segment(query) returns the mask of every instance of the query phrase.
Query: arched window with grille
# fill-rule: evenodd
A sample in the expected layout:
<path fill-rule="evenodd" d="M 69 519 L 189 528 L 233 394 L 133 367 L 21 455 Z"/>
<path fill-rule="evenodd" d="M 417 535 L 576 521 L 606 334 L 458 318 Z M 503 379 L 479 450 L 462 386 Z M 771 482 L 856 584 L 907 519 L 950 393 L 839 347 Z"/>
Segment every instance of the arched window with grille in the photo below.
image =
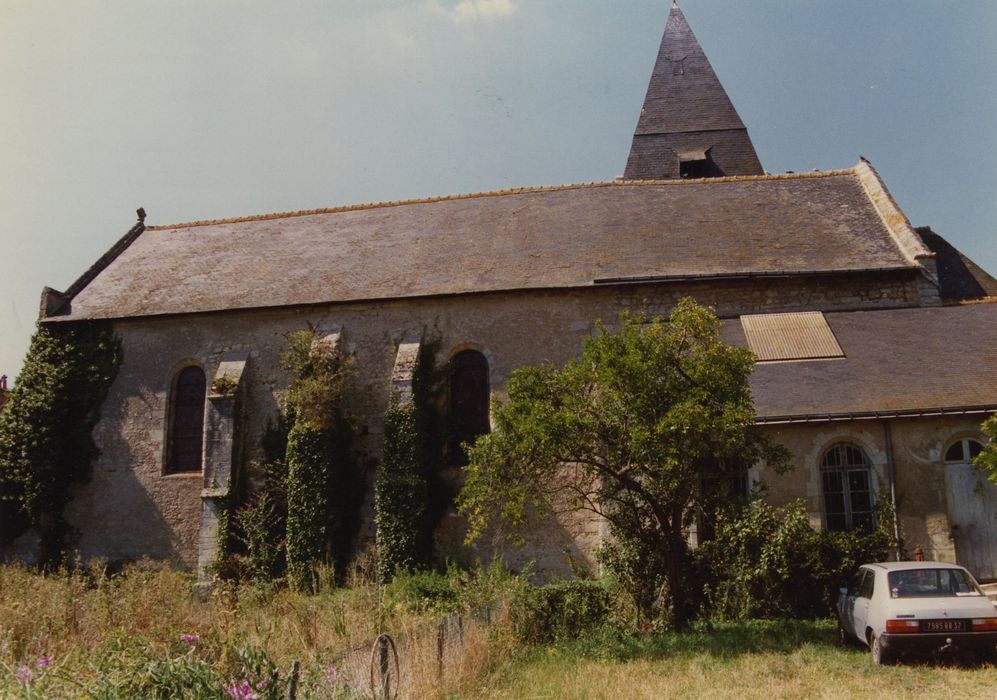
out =
<path fill-rule="evenodd" d="M 165 472 L 169 474 L 201 471 L 206 387 L 206 378 L 203 370 L 196 366 L 188 366 L 180 371 L 175 377 L 171 391 L 166 464 Z"/>
<path fill-rule="evenodd" d="M 452 357 L 450 363 L 449 419 L 450 433 L 448 452 L 448 462 L 453 465 L 465 465 L 468 461 L 467 455 L 461 445 L 472 442 L 479 436 L 490 432 L 489 404 L 490 399 L 489 367 L 487 358 L 480 352 L 473 350 L 463 350 Z"/>
<path fill-rule="evenodd" d="M 824 454 L 821 460 L 821 469 L 822 485 L 825 508 L 825 520 L 828 531 L 844 531 L 856 529 L 872 530 L 875 520 L 875 505 L 873 497 L 871 464 L 863 449 L 851 443 L 838 443 L 829 448 Z"/>

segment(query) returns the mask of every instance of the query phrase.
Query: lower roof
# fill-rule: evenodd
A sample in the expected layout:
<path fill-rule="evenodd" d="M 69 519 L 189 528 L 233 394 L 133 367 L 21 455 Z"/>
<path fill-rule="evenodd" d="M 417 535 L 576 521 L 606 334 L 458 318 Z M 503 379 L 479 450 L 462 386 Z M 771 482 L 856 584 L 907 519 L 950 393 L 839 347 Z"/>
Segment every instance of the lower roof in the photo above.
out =
<path fill-rule="evenodd" d="M 772 423 L 948 413 L 981 413 L 997 410 L 997 302 L 940 307 L 825 313 L 825 317 L 844 354 L 843 358 L 757 363 L 750 383 L 760 423 Z M 727 343 L 748 346 L 739 319 L 724 321 L 723 334 Z"/>

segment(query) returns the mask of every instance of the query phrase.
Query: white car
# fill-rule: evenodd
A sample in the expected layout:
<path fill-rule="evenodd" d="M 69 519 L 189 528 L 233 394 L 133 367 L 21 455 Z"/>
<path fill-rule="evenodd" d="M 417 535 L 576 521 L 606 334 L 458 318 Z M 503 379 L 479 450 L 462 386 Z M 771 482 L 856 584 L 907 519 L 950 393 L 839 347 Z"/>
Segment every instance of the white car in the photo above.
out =
<path fill-rule="evenodd" d="M 837 605 L 839 634 L 843 643 L 854 639 L 869 646 L 874 664 L 889 664 L 909 652 L 974 652 L 980 660 L 994 662 L 997 658 L 997 610 L 967 570 L 954 564 L 942 562 L 910 561 L 867 564 L 859 568 L 846 588 L 842 588 Z"/>

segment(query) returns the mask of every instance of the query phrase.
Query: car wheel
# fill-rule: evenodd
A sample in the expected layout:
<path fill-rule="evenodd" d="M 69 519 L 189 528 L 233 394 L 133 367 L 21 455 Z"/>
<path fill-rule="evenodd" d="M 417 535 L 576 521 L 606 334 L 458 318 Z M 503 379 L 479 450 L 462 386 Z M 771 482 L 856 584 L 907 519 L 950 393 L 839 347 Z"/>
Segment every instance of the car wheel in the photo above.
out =
<path fill-rule="evenodd" d="M 988 647 L 980 647 L 975 650 L 976 659 L 981 663 L 988 663 L 992 665 L 997 665 L 997 646 L 992 646 Z"/>
<path fill-rule="evenodd" d="M 881 638 L 870 632 L 870 652 L 873 663 L 877 665 L 890 665 L 894 663 L 895 658 L 893 652 L 884 647 L 882 643 Z"/>

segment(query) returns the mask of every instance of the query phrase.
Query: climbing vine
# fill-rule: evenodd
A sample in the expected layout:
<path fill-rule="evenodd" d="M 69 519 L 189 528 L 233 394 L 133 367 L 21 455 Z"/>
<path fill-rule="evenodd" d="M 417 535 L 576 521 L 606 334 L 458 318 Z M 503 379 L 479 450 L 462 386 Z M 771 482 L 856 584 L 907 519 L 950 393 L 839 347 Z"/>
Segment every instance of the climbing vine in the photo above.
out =
<path fill-rule="evenodd" d="M 984 433 L 989 439 L 983 450 L 974 460 L 974 464 L 982 470 L 993 483 L 997 484 L 997 415 L 992 415 L 983 423 L 981 428 Z"/>
<path fill-rule="evenodd" d="M 72 530 L 63 517 L 63 509 L 70 499 L 71 485 L 87 480 L 91 462 L 99 453 L 92 437 L 92 431 L 99 418 L 101 407 L 121 362 L 121 344 L 109 324 L 92 322 L 85 324 L 54 324 L 38 325 L 19 377 L 0 416 L 0 541 L 9 542 L 32 527 L 39 535 L 39 558 L 42 565 L 53 566 L 60 562 Z"/>
<path fill-rule="evenodd" d="M 429 564 L 432 556 L 432 533 L 443 511 L 452 500 L 440 480 L 438 472 L 443 442 L 442 420 L 439 405 L 442 375 L 434 361 L 439 346 L 436 339 L 421 344 L 413 376 L 413 393 L 411 401 L 402 404 L 392 397 L 384 417 L 384 442 L 381 461 L 375 480 L 375 517 L 378 551 L 378 575 L 383 580 L 388 581 L 396 571 Z"/>
<path fill-rule="evenodd" d="M 384 445 L 375 483 L 375 513 L 378 553 L 378 574 L 382 581 L 388 581 L 398 569 L 410 569 L 416 564 L 418 555 L 419 527 L 424 517 L 426 508 L 427 484 L 419 465 L 416 408 L 413 401 L 402 405 L 393 399 L 384 416 Z"/>
<path fill-rule="evenodd" d="M 312 331 L 301 331 L 288 335 L 288 347 L 281 362 L 295 378 L 287 390 L 285 410 L 292 426 L 288 435 L 286 451 L 286 560 L 289 583 L 297 589 L 313 589 L 313 575 L 316 565 L 337 560 L 342 566 L 351 536 L 351 526 L 356 520 L 349 511 L 357 505 L 351 498 L 356 486 L 348 456 L 349 422 L 343 408 L 343 397 L 349 364 L 336 347 L 320 338 Z"/>
<path fill-rule="evenodd" d="M 312 588 L 312 575 L 314 566 L 325 559 L 328 532 L 330 479 L 333 458 L 329 436 L 325 431 L 306 424 L 295 425 L 289 436 L 287 455 L 287 492 L 288 506 L 286 544 L 289 583 L 296 589 L 307 590 Z"/>

